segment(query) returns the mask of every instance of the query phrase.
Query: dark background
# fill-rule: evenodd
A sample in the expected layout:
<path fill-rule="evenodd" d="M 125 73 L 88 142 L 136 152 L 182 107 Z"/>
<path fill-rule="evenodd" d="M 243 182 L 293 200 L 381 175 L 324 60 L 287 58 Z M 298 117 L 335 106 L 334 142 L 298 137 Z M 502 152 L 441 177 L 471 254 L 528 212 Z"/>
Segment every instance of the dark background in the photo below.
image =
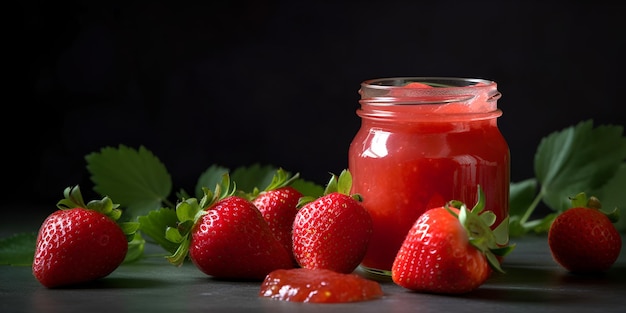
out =
<path fill-rule="evenodd" d="M 5 47 L 10 78 L 2 129 L 4 145 L 4 203 L 19 202 L 41 203 L 42 208 L 51 211 L 67 185 L 90 185 L 84 156 L 107 146 L 145 146 L 161 159 L 173 177 L 175 189 L 193 190 L 197 177 L 212 163 L 232 168 L 258 163 L 281 166 L 319 183 L 325 183 L 331 171 L 337 173 L 347 167 L 347 149 L 361 122 L 356 115 L 359 84 L 365 79 L 394 76 L 452 76 L 494 79 L 503 95 L 498 104 L 505 114 L 498 121 L 512 153 L 512 181 L 532 177 L 533 154 L 542 136 L 589 118 L 600 124 L 625 124 L 623 80 L 626 6 L 617 1 L 343 1 L 208 1 L 195 3 L 155 1 L 38 1 L 21 6 L 22 20 L 7 39 L 13 41 Z"/>

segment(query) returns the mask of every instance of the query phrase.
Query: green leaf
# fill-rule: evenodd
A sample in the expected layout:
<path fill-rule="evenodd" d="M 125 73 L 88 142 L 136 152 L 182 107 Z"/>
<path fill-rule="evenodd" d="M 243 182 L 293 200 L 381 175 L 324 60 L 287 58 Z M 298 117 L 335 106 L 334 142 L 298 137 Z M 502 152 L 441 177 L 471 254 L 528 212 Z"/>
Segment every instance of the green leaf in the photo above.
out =
<path fill-rule="evenodd" d="M 229 173 L 230 171 L 228 168 L 217 165 L 212 165 L 201 174 L 196 184 L 195 191 L 195 198 L 201 198 L 204 194 L 202 187 L 210 189 L 208 190 L 213 190 L 218 183 L 219 185 L 222 181 L 223 175 Z"/>
<path fill-rule="evenodd" d="M 32 265 L 35 251 L 37 234 L 35 233 L 21 233 L 0 239 L 0 265 L 28 266 Z"/>
<path fill-rule="evenodd" d="M 91 175 L 91 179 L 94 184 L 94 190 L 101 195 L 110 197 L 117 203 L 126 208 L 124 213 L 133 217 L 145 214 L 149 211 L 159 209 L 165 203 L 172 190 L 172 183 L 171 178 L 164 165 L 148 150 L 142 146 L 137 150 L 120 144 L 119 148 L 106 147 L 97 152 L 91 153 L 86 156 L 87 168 Z"/>
<path fill-rule="evenodd" d="M 178 246 L 176 251 L 171 255 L 170 256 L 166 256 L 166 258 L 170 263 L 175 265 L 178 266 L 182 265 L 182 264 L 186 258 L 187 258 L 190 244 L 190 239 L 189 241 L 187 237 L 186 239 L 182 241 L 180 245 Z"/>
<path fill-rule="evenodd" d="M 587 195 L 583 192 L 581 192 L 574 196 L 570 197 L 570 207 L 588 207 L 588 200 Z"/>
<path fill-rule="evenodd" d="M 131 204 L 126 207 L 124 212 L 125 220 L 131 220 L 135 219 L 139 216 L 144 215 L 149 212 L 160 209 L 164 205 L 170 207 L 169 202 L 164 202 L 153 199 L 143 202 L 139 201 L 135 203 Z"/>
<path fill-rule="evenodd" d="M 169 227 L 177 227 L 178 221 L 176 213 L 174 209 L 166 208 L 160 208 L 162 209 L 151 211 L 146 215 L 138 217 L 140 231 L 149 237 L 158 245 L 170 253 L 174 253 L 179 245 L 170 241 L 166 238 L 166 229 Z"/>
<path fill-rule="evenodd" d="M 302 193 L 306 197 L 317 198 L 323 195 L 324 191 L 324 187 L 316 183 L 299 178 L 291 182 L 291 186 Z"/>
<path fill-rule="evenodd" d="M 339 178 L 336 174 L 332 173 L 330 173 L 331 177 L 327 183 L 324 190 L 324 196 L 333 192 L 337 192 L 339 189 L 338 182 Z"/>
<path fill-rule="evenodd" d="M 178 229 L 173 227 L 169 227 L 166 229 L 165 238 L 174 243 L 179 243 L 179 244 L 185 239 L 180 233 Z"/>
<path fill-rule="evenodd" d="M 548 232 L 551 225 L 554 220 L 559 214 L 559 213 L 554 212 L 556 213 L 550 213 L 544 216 L 540 219 L 531 221 L 532 222 L 527 223 L 527 227 L 535 233 L 538 234 L 544 234 Z"/>
<path fill-rule="evenodd" d="M 340 173 L 340 174 L 337 181 L 337 190 L 338 192 L 346 195 L 350 195 L 351 193 L 352 181 L 352 176 L 349 170 L 345 169 Z"/>
<path fill-rule="evenodd" d="M 610 180 L 598 190 L 590 192 L 590 195 L 594 195 L 602 202 L 602 210 L 609 212 L 616 208 L 623 212 L 626 210 L 626 196 L 625 192 L 626 180 L 626 162 L 621 164 L 621 165 L 611 180 Z M 623 214 L 614 225 L 621 233 L 626 233 L 626 218 Z"/>
<path fill-rule="evenodd" d="M 128 242 L 130 243 L 131 241 L 137 239 L 136 234 L 139 229 L 139 222 L 121 222 L 123 223 L 118 223 L 123 232 L 127 237 Z"/>
<path fill-rule="evenodd" d="M 179 203 L 176 208 L 176 212 L 177 218 L 179 222 L 184 222 L 189 220 L 194 221 L 197 213 L 202 209 L 198 203 L 198 200 L 195 198 L 191 198 Z"/>
<path fill-rule="evenodd" d="M 145 247 L 145 241 L 140 233 L 134 233 L 133 238 L 128 244 L 128 250 L 123 263 L 128 263 L 136 261 L 140 259 L 143 255 Z"/>
<path fill-rule="evenodd" d="M 537 193 L 538 183 L 535 178 L 531 178 L 518 182 L 512 182 L 510 185 L 509 212 L 509 216 L 523 216 L 527 208 L 532 204 L 535 197 Z"/>
<path fill-rule="evenodd" d="M 493 230 L 493 234 L 494 234 L 496 240 L 496 244 L 501 245 L 506 245 L 508 242 L 510 236 L 509 233 L 509 227 L 510 223 L 509 221 L 509 217 L 507 217 Z M 493 221 L 492 223 L 489 225 L 493 225 Z M 490 212 L 492 211 L 488 211 L 486 212 Z"/>
<path fill-rule="evenodd" d="M 275 174 L 280 168 L 268 165 L 266 167 L 256 164 L 249 167 L 239 167 L 230 175 L 233 182 L 237 184 L 238 194 L 250 194 L 254 195 L 255 191 L 262 190 L 271 184 Z M 202 173 L 195 187 L 195 194 L 196 198 L 201 198 L 204 194 L 203 188 L 208 188 L 212 191 L 217 184 L 221 184 L 223 179 L 223 175 L 229 173 L 229 168 L 213 165 Z M 316 198 L 320 196 L 324 193 L 324 187 L 313 182 L 298 177 L 289 184 L 304 195 Z M 286 175 L 291 175 L 291 172 L 286 172 Z"/>
<path fill-rule="evenodd" d="M 521 222 L 521 217 L 522 216 L 519 215 L 515 216 L 510 216 L 509 219 L 509 235 L 511 238 L 520 237 L 524 235 L 528 232 L 528 230 Z"/>
<path fill-rule="evenodd" d="M 262 166 L 258 164 L 247 167 L 239 167 L 234 170 L 230 176 L 231 180 L 235 182 L 239 191 L 247 193 L 253 192 L 255 188 L 262 189 L 270 184 L 278 168 L 270 165 Z M 288 171 L 287 174 L 291 175 Z"/>
<path fill-rule="evenodd" d="M 626 138 L 622 136 L 623 126 L 603 125 L 594 128 L 592 120 L 588 120 L 543 138 L 537 149 L 534 162 L 535 174 L 541 187 L 540 194 L 543 198 L 544 203 L 553 210 L 559 212 L 569 207 L 569 197 L 580 192 L 587 192 L 598 189 L 614 176 L 620 165 L 626 157 Z"/>

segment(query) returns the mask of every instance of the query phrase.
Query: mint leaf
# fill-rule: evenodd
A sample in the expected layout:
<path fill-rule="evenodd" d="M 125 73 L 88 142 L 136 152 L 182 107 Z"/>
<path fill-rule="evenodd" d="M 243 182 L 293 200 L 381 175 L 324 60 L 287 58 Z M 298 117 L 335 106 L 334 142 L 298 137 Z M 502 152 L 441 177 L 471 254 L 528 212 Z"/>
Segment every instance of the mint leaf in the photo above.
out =
<path fill-rule="evenodd" d="M 541 186 L 540 195 L 547 206 L 553 210 L 559 212 L 569 207 L 569 201 L 568 197 L 583 192 L 588 193 L 601 187 L 616 173 L 620 165 L 626 157 L 626 138 L 622 137 L 623 126 L 602 125 L 594 128 L 592 120 L 587 120 L 559 132 L 555 132 L 541 140 L 535 155 L 535 174 Z"/>
<path fill-rule="evenodd" d="M 106 147 L 97 152 L 91 153 L 86 156 L 87 168 L 91 175 L 91 180 L 95 184 L 94 191 L 104 196 L 108 196 L 125 208 L 124 213 L 132 218 L 159 208 L 165 203 L 171 206 L 167 201 L 172 189 L 172 183 L 171 178 L 164 165 L 148 150 L 142 146 L 137 150 L 120 144 L 117 149 L 112 147 Z"/>
<path fill-rule="evenodd" d="M 28 266 L 32 265 L 35 251 L 37 234 L 35 233 L 20 233 L 12 235 L 9 237 L 0 239 L 0 265 Z"/>

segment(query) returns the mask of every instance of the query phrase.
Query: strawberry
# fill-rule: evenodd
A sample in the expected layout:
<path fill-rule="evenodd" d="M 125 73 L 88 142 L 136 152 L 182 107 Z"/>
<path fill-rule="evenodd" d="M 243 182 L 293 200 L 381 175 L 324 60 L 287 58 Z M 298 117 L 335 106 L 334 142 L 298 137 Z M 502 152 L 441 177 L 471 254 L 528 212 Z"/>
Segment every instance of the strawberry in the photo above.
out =
<path fill-rule="evenodd" d="M 359 195 L 349 195 L 352 182 L 352 178 L 349 170 L 344 170 L 339 177 L 333 175 L 322 196 L 315 199 L 304 197 L 299 204 L 300 208 L 295 217 L 293 227 L 293 250 L 296 260 L 301 267 L 311 269 L 327 269 L 342 273 L 349 273 L 354 271 L 364 256 L 372 233 L 372 221 L 370 215 L 361 204 Z"/>
<path fill-rule="evenodd" d="M 271 182 L 265 189 L 252 198 L 253 204 L 258 208 L 262 215 L 269 225 L 273 233 L 291 255 L 293 255 L 292 242 L 292 230 L 293 224 L 298 208 L 299 199 L 304 195 L 301 192 L 288 184 L 298 178 L 299 174 L 296 174 L 290 177 L 284 170 L 278 169 Z"/>
<path fill-rule="evenodd" d="M 37 235 L 34 259 L 32 266 L 32 273 L 42 285 L 49 288 L 60 287 L 89 282 L 108 276 L 124 261 L 128 248 L 128 242 L 138 227 L 138 223 L 124 223 L 124 229 L 115 221 L 121 216 L 121 212 L 109 197 L 105 197 L 101 200 L 95 200 L 85 204 L 82 197 L 79 186 L 65 188 L 64 192 L 65 198 L 56 203 L 59 210 L 52 213 L 44 220 Z"/>
<path fill-rule="evenodd" d="M 226 174 L 221 184 L 216 185 L 215 194 L 203 187 L 205 195 L 199 202 L 193 197 L 177 203 L 176 212 L 180 222 L 177 228 L 166 228 L 166 238 L 180 244 L 178 250 L 167 259 L 174 265 L 181 265 L 188 255 L 197 268 L 206 274 L 221 279 L 238 279 L 261 280 L 270 272 L 277 269 L 293 268 L 292 256 L 276 238 L 261 213 L 251 201 L 241 196 L 234 195 L 236 189 L 231 187 L 229 176 Z"/>
<path fill-rule="evenodd" d="M 415 222 L 409 231 L 394 260 L 392 267 L 392 279 L 396 284 L 413 291 L 448 294 L 460 294 L 469 292 L 477 288 L 485 282 L 494 269 L 503 272 L 496 255 L 501 256 L 509 253 L 515 247 L 508 245 L 505 223 L 509 223 L 506 218 L 493 232 L 490 227 L 495 221 L 496 217 L 494 213 L 490 211 L 482 212 L 484 208 L 484 195 L 479 185 L 478 200 L 475 206 L 470 210 L 460 201 L 452 200 L 442 207 L 431 208 L 422 214 Z"/>
<path fill-rule="evenodd" d="M 608 270 L 618 258 L 621 248 L 621 236 L 613 224 L 618 220 L 618 213 L 617 209 L 608 214 L 601 211 L 600 201 L 594 197 L 587 198 L 586 193 L 580 193 L 571 199 L 572 207 L 559 214 L 551 224 L 548 233 L 548 244 L 553 258 L 560 266 L 573 273 L 599 273 Z"/>

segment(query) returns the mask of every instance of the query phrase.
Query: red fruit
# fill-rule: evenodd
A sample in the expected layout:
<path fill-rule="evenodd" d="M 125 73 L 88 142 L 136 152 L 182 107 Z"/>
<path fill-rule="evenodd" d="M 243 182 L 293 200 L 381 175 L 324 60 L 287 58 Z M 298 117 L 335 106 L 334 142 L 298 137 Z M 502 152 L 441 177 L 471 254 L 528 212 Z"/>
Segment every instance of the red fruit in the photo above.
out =
<path fill-rule="evenodd" d="M 181 246 L 176 253 L 168 258 L 170 262 L 176 265 L 181 265 L 187 254 L 197 268 L 206 274 L 221 279 L 240 279 L 261 280 L 273 270 L 294 267 L 291 255 L 275 237 L 260 212 L 251 201 L 239 196 L 233 196 L 234 190 L 221 194 L 219 185 L 214 195 L 205 190 L 205 197 L 198 203 L 196 199 L 192 198 L 178 204 L 176 210 L 181 222 L 178 229 L 169 228 L 166 233 L 166 238 L 180 242 Z"/>
<path fill-rule="evenodd" d="M 257 195 L 253 200 L 253 204 L 257 207 L 268 224 L 272 232 L 287 250 L 291 254 L 293 254 L 292 245 L 292 230 L 293 224 L 298 208 L 299 199 L 304 195 L 299 191 L 288 184 L 298 177 L 298 173 L 291 178 L 280 168 L 268 187 Z"/>
<path fill-rule="evenodd" d="M 100 201 L 93 201 L 85 206 L 78 186 L 64 190 L 66 198 L 57 204 L 60 210 L 54 212 L 45 219 L 38 233 L 32 271 L 37 280 L 46 287 L 52 288 L 89 282 L 109 275 L 124 261 L 128 248 L 127 235 L 115 221 L 121 213 L 108 197 Z"/>
<path fill-rule="evenodd" d="M 301 267 L 311 269 L 328 269 L 342 273 L 349 273 L 354 271 L 365 255 L 372 232 L 372 222 L 369 214 L 362 205 L 360 201 L 349 195 L 351 183 L 351 177 L 348 171 L 344 170 L 338 179 L 333 175 L 324 195 L 303 205 L 296 215 L 293 226 L 293 250 L 296 260 Z"/>
<path fill-rule="evenodd" d="M 344 274 L 325 269 L 316 269 L 296 268 L 294 269 L 278 270 L 274 271 L 267 275 L 260 288 L 259 296 L 284 301 L 319 303 L 335 303 L 364 301 L 379 298 L 384 294 L 379 283 L 371 280 L 366 279 L 355 274 Z"/>
<path fill-rule="evenodd" d="M 236 196 L 229 196 L 207 209 L 192 230 L 191 244 L 189 250 L 189 255 L 194 264 L 202 271 L 208 275 L 224 278 L 263 279 L 272 270 L 283 268 L 292 268 L 291 256 L 274 236 L 269 227 L 257 209 L 249 200 Z"/>
<path fill-rule="evenodd" d="M 495 221 L 495 214 L 489 210 L 480 214 L 484 207 L 484 195 L 479 187 L 479 195 L 477 204 L 471 211 L 463 204 L 458 201 L 450 201 L 446 206 L 429 209 L 418 218 L 408 233 L 395 258 L 392 268 L 392 279 L 396 284 L 411 290 L 423 292 L 453 294 L 467 293 L 477 288 L 485 282 L 490 275 L 493 269 L 503 272 L 495 254 L 504 255 L 512 250 L 513 246 L 505 246 L 507 239 L 506 233 L 499 227 L 493 231 L 489 228 Z M 505 219 L 500 226 L 509 221 Z"/>
<path fill-rule="evenodd" d="M 572 208 L 566 210 L 557 216 L 551 225 L 548 234 L 548 242 L 553 258 L 560 266 L 573 273 L 598 273 L 606 271 L 612 266 L 619 256 L 622 243 L 620 234 L 613 224 L 617 219 L 617 210 L 612 214 L 607 215 L 600 210 L 600 204 L 597 198 L 591 197 L 588 202 L 585 194 L 581 193 L 572 199 Z"/>

